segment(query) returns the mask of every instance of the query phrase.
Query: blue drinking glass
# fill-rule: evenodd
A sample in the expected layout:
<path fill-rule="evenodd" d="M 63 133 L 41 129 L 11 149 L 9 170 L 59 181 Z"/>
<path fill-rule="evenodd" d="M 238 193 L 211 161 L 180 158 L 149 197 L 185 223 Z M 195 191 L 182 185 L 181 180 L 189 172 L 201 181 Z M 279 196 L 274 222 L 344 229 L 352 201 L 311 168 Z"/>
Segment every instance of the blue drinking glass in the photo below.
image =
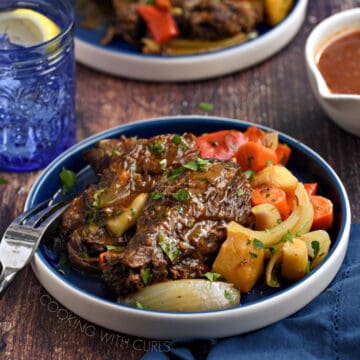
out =
<path fill-rule="evenodd" d="M 5 0 L 0 7 L 0 12 L 23 8 L 31 9 L 44 15 L 55 23 L 60 29 L 60 33 L 51 40 L 34 46 L 26 47 L 12 44 L 6 34 L 0 34 L 0 170 L 13 171 L 28 171 L 42 168 L 76 141 L 75 108 L 75 82 L 74 73 L 75 69 L 73 32 L 74 28 L 74 9 L 68 0 Z"/>

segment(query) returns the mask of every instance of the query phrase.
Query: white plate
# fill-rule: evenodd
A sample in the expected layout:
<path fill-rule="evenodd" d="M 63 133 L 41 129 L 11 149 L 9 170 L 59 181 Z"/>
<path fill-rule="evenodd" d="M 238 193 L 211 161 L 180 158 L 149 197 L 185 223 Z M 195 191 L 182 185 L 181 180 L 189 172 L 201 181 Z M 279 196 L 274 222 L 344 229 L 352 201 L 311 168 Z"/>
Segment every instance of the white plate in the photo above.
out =
<path fill-rule="evenodd" d="M 121 42 L 117 42 L 104 46 L 99 43 L 105 29 L 93 30 L 87 30 L 77 26 L 75 32 L 75 53 L 77 61 L 98 70 L 111 74 L 133 79 L 165 82 L 199 80 L 223 75 L 238 71 L 261 62 L 277 52 L 290 42 L 299 30 L 305 18 L 308 0 L 295 0 L 295 6 L 287 17 L 278 25 L 271 29 L 259 28 L 260 35 L 255 39 L 240 45 L 219 51 L 196 55 L 186 56 L 176 56 L 170 57 L 166 56 L 144 55 Z"/>
<path fill-rule="evenodd" d="M 349 237 L 351 218 L 349 201 L 341 181 L 331 167 L 316 153 L 296 140 L 280 133 L 280 141 L 288 144 L 292 149 L 292 155 L 288 166 L 298 178 L 308 182 L 318 181 L 319 185 L 319 193 L 328 197 L 334 202 L 335 216 L 334 230 L 331 232 L 332 244 L 329 254 L 320 265 L 301 280 L 285 288 L 272 290 L 257 286 L 248 294 L 242 294 L 241 305 L 223 310 L 188 313 L 172 313 L 133 308 L 116 303 L 104 290 L 103 282 L 93 277 L 76 271 L 69 265 L 63 265 L 58 256 L 46 246 L 43 241 L 36 253 L 32 265 L 34 273 L 45 288 L 61 303 L 76 314 L 91 322 L 113 330 L 137 336 L 150 338 L 223 337 L 248 332 L 271 324 L 292 314 L 306 305 L 325 289 L 338 272 L 345 255 Z M 192 132 L 198 134 L 225 129 L 238 129 L 242 131 L 252 124 L 237 120 L 211 117 L 189 116 L 174 117 L 141 121 L 114 128 L 89 138 L 69 149 L 56 159 L 45 169 L 32 188 L 26 202 L 27 209 L 54 195 L 61 186 L 58 175 L 63 167 L 77 172 L 82 170 L 78 182 L 80 187 L 86 182 L 91 180 L 82 158 L 83 151 L 92 146 L 101 139 L 112 137 L 118 138 L 123 134 L 127 136 L 151 137 L 156 134 Z M 59 266 L 64 270 L 65 274 L 58 272 Z"/>

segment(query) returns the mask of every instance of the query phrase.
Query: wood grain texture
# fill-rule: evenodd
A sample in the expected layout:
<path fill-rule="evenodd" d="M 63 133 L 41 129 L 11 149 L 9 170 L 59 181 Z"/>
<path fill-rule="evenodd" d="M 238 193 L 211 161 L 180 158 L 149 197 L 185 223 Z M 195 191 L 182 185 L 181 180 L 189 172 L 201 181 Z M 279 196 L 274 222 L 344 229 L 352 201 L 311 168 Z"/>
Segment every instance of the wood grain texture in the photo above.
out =
<path fill-rule="evenodd" d="M 199 103 L 205 101 L 214 104 L 214 108 L 209 115 L 237 118 L 269 126 L 296 138 L 318 152 L 338 173 L 348 191 L 352 210 L 352 222 L 360 223 L 360 139 L 345 132 L 329 121 L 315 100 L 310 90 L 306 74 L 303 51 L 306 39 L 315 24 L 333 13 L 360 5 L 357 0 L 310 1 L 306 20 L 300 32 L 286 48 L 258 66 L 220 78 L 197 82 L 168 84 L 148 83 L 117 78 L 77 65 L 77 136 L 80 140 L 105 129 L 137 120 L 170 115 L 189 114 L 205 114 L 199 108 Z M 50 298 L 34 276 L 29 267 L 18 275 L 14 283 L 0 302 L 0 359 L 138 359 L 151 347 L 157 347 L 159 343 L 131 337 L 100 328 L 72 314 L 54 299 Z M 3 173 L 0 177 L 8 180 L 8 184 L 0 186 L 1 213 L 0 218 L 0 233 L 2 234 L 13 218 L 22 211 L 27 194 L 40 172 L 24 173 Z"/>

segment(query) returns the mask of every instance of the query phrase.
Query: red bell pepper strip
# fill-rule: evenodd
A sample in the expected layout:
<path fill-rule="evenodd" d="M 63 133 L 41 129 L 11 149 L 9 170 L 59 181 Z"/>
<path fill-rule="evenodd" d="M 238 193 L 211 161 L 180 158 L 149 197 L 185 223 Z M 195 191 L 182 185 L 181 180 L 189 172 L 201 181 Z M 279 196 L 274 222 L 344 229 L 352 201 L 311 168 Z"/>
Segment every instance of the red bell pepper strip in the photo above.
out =
<path fill-rule="evenodd" d="M 142 5 L 137 7 L 137 11 L 141 17 L 145 22 L 150 33 L 155 42 L 161 45 L 165 43 L 172 38 L 179 35 L 179 31 L 175 21 L 172 16 L 171 12 L 161 8 L 151 5 Z"/>

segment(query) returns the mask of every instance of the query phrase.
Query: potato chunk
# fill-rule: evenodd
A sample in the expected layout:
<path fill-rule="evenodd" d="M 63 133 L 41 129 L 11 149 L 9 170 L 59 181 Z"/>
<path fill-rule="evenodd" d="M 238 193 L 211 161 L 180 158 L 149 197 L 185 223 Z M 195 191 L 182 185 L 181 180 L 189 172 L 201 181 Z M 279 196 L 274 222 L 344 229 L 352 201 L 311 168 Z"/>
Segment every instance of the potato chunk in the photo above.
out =
<path fill-rule="evenodd" d="M 261 247 L 261 241 L 249 237 L 238 231 L 237 225 L 235 222 L 231 222 L 227 228 L 227 238 L 223 244 L 213 265 L 212 271 L 221 274 L 228 282 L 232 283 L 243 292 L 247 292 L 251 290 L 264 271 L 264 251 Z"/>
<path fill-rule="evenodd" d="M 308 263 L 308 254 L 307 247 L 304 241 L 297 238 L 293 238 L 292 241 L 288 241 L 284 244 L 283 249 L 282 264 L 281 275 L 285 278 L 291 281 L 295 281 L 301 278 L 306 275 Z"/>

